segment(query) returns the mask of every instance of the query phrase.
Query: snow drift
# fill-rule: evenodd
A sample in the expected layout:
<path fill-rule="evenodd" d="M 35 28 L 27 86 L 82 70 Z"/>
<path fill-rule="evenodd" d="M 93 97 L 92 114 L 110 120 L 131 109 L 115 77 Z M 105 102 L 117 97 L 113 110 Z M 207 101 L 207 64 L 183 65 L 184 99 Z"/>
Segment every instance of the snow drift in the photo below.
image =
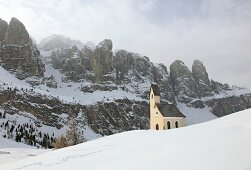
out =
<path fill-rule="evenodd" d="M 7 164 L 0 165 L 0 169 L 29 169 L 33 170 L 52 169 L 85 169 L 92 170 L 104 169 L 115 170 L 142 169 L 146 170 L 159 169 L 222 169 L 251 169 L 251 126 L 250 122 L 251 118 L 251 109 L 243 111 L 208 122 L 182 128 L 165 131 L 157 131 L 147 130 L 126 132 L 98 139 L 71 147 L 45 153 L 35 157 Z"/>

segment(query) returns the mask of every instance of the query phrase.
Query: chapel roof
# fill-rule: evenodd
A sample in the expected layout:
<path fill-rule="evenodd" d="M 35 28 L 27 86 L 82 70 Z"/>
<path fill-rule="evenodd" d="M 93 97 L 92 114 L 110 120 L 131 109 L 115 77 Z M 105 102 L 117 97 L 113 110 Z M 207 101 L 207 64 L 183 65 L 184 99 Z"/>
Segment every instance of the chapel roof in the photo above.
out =
<path fill-rule="evenodd" d="M 164 117 L 187 117 L 183 114 L 182 114 L 174 104 L 162 103 L 158 104 L 157 105 L 156 103 L 157 107 L 161 113 Z"/>

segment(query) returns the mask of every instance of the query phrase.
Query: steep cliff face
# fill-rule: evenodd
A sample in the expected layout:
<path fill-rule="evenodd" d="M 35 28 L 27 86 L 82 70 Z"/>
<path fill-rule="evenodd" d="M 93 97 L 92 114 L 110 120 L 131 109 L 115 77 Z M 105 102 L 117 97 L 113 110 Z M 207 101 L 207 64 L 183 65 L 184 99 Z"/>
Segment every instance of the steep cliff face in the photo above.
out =
<path fill-rule="evenodd" d="M 3 41 L 5 37 L 6 32 L 8 27 L 8 23 L 0 18 L 0 42 L 4 42 Z"/>
<path fill-rule="evenodd" d="M 26 45 L 30 43 L 30 38 L 28 33 L 24 25 L 17 19 L 13 17 L 10 22 L 8 26 L 7 31 L 5 35 L 5 43 L 10 45 L 14 45 L 21 46 Z"/>
<path fill-rule="evenodd" d="M 29 46 L 19 46 L 21 47 L 9 45 L 5 45 L 0 51 L 0 55 L 1 63 L 2 67 L 14 73 L 15 73 L 18 78 L 22 79 L 26 78 L 30 76 L 42 76 L 44 73 L 44 66 L 40 59 L 39 52 L 37 49 Z"/>
<path fill-rule="evenodd" d="M 198 60 L 194 60 L 192 67 L 192 73 L 197 84 L 198 90 L 198 92 L 199 96 L 203 97 L 204 96 L 212 95 L 212 91 L 213 91 L 211 87 L 211 83 L 208 77 L 208 74 L 205 67 L 202 62 Z"/>
<path fill-rule="evenodd" d="M 0 62 L 1 66 L 10 71 L 16 74 L 18 78 L 22 79 L 26 78 L 30 76 L 43 76 L 44 72 L 44 65 L 41 60 L 39 51 L 34 44 L 33 44 L 25 27 L 18 19 L 14 18 L 12 18 L 9 24 L 5 33 L 4 32 L 4 31 L 0 34 L 4 34 L 4 39 L 2 41 L 2 46 L 0 49 Z M 6 24 L 2 24 L 4 23 L 3 21 L 1 25 L 5 28 Z"/>
<path fill-rule="evenodd" d="M 100 102 L 94 103 L 90 105 L 70 104 L 64 103 L 58 99 L 54 97 L 50 98 L 40 94 L 33 92 L 35 91 L 24 89 L 8 89 L 0 92 L 0 110 L 3 109 L 7 116 L 16 114 L 19 115 L 23 113 L 29 113 L 29 118 L 36 122 L 36 126 L 39 128 L 43 125 L 54 127 L 60 129 L 67 125 L 67 119 L 70 117 L 77 119 L 80 126 L 88 125 L 95 133 L 103 135 L 108 135 L 129 130 L 142 129 L 148 129 L 149 116 L 148 111 L 149 113 L 148 103 L 144 101 L 133 101 L 126 99 L 120 99 L 110 102 Z M 81 113 L 85 113 L 82 116 Z"/>
<path fill-rule="evenodd" d="M 97 82 L 102 80 L 102 76 L 111 72 L 112 70 L 112 45 L 112 41 L 108 39 L 106 39 L 99 43 L 99 44 L 94 51 L 94 53 L 91 58 L 91 61 L 92 67 L 95 73 Z"/>
<path fill-rule="evenodd" d="M 114 57 L 114 67 L 116 71 L 116 79 L 117 83 L 122 84 L 127 83 L 125 84 L 136 82 L 143 82 L 148 83 L 153 82 L 158 83 L 162 93 L 162 99 L 167 100 L 173 103 L 176 103 L 175 98 L 174 92 L 172 88 L 172 86 L 166 66 L 162 64 L 153 64 L 147 57 L 143 56 L 143 57 L 133 53 L 125 51 L 126 50 L 121 50 L 117 51 Z M 145 93 L 145 97 L 148 98 L 147 94 L 149 89 L 146 89 L 148 90 L 143 93 Z"/>
<path fill-rule="evenodd" d="M 177 96 L 178 101 L 187 103 L 191 101 L 193 99 L 191 98 L 196 98 L 198 94 L 198 90 L 196 84 L 196 82 L 191 72 L 183 62 L 179 60 L 176 60 L 175 62 L 170 65 L 170 77 L 173 84 L 175 93 Z"/>
<path fill-rule="evenodd" d="M 236 112 L 250 108 L 251 108 L 251 94 L 247 94 L 247 95 L 236 96 L 232 96 L 224 98 L 208 100 L 206 103 L 208 106 L 212 107 L 212 111 L 216 116 L 220 117 Z"/>

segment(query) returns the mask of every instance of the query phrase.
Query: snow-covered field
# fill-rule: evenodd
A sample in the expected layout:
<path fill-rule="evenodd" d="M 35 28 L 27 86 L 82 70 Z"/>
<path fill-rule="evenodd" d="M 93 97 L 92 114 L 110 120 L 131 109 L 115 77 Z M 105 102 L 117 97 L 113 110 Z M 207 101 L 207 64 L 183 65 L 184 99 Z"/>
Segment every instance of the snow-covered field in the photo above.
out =
<path fill-rule="evenodd" d="M 11 169 L 42 170 L 46 169 L 59 170 L 77 169 L 100 170 L 137 170 L 141 169 L 148 170 L 159 169 L 157 170 L 172 169 L 184 169 L 199 170 L 203 169 L 224 170 L 244 170 L 251 169 L 251 109 L 250 109 L 204 123 L 182 128 L 175 129 L 167 131 L 159 131 L 147 130 L 126 132 L 94 140 L 74 146 L 46 153 L 26 159 L 12 162 L 0 165 L 0 169 L 10 170 Z"/>
<path fill-rule="evenodd" d="M 22 143 L 18 143 L 12 140 L 4 138 L 0 134 L 0 166 L 5 163 L 12 162 L 22 159 L 29 158 L 49 151 L 51 150 L 45 149 L 36 149 L 36 147 L 28 145 L 26 145 Z"/>

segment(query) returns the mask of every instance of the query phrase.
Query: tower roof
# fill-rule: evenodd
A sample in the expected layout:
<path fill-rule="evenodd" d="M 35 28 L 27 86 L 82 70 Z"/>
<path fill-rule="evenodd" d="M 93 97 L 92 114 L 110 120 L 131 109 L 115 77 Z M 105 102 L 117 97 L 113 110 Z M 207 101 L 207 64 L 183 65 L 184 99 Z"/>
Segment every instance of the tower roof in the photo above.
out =
<path fill-rule="evenodd" d="M 160 96 L 160 90 L 158 86 L 158 85 L 155 84 L 151 84 L 151 87 L 155 96 Z"/>
<path fill-rule="evenodd" d="M 156 104 L 159 110 L 164 117 L 187 117 L 183 114 L 182 114 L 174 104 L 162 103 L 160 104 Z"/>

